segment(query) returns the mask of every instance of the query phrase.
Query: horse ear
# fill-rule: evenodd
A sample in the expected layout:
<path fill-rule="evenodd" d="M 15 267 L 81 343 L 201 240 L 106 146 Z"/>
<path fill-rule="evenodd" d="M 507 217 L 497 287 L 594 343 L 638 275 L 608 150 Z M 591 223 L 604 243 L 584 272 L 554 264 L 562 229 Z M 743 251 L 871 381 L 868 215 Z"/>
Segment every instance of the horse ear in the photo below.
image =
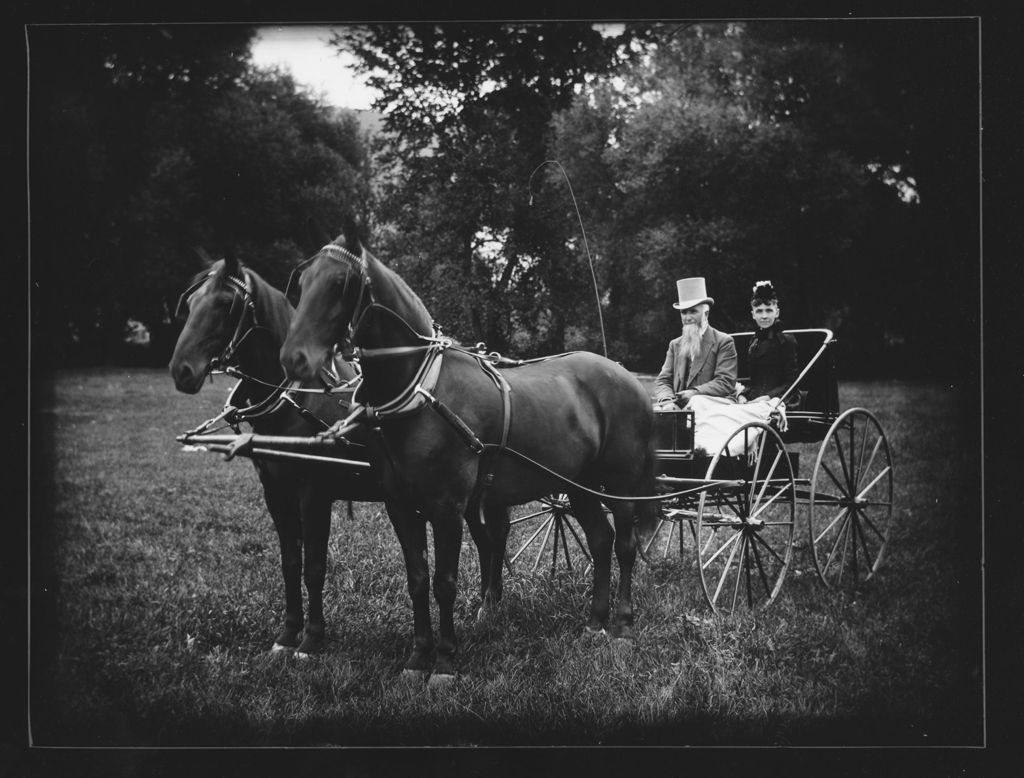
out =
<path fill-rule="evenodd" d="M 201 246 L 192 246 L 193 250 L 205 268 L 209 268 L 213 265 L 214 261 L 207 251 Z"/>
<path fill-rule="evenodd" d="M 226 273 L 229 275 L 237 275 L 239 272 L 239 262 L 232 246 L 230 244 L 225 246 L 224 255 L 224 262 Z"/>
<path fill-rule="evenodd" d="M 366 229 L 365 224 L 358 214 L 350 212 L 344 215 L 342 224 L 343 230 L 344 244 L 345 248 L 353 254 L 359 256 L 365 243 Z"/>

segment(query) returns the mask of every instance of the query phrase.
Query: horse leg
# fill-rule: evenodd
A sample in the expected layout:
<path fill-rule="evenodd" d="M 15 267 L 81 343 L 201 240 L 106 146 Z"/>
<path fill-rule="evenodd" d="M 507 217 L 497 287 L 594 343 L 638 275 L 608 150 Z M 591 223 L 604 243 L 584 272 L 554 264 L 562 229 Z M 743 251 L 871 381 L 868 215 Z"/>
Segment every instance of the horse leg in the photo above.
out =
<path fill-rule="evenodd" d="M 481 609 L 489 612 L 493 610 L 501 600 L 503 592 L 502 585 L 503 570 L 509 526 L 508 506 L 492 504 L 485 504 L 484 509 L 486 528 L 489 537 L 490 561 L 488 568 L 488 579 L 485 583 Z"/>
<path fill-rule="evenodd" d="M 301 585 L 302 565 L 302 543 L 298 504 L 290 492 L 268 477 L 263 483 L 266 503 L 274 523 L 280 544 L 281 567 L 285 588 L 285 622 L 274 642 L 272 652 L 289 651 L 300 645 L 298 636 L 303 624 L 303 609 Z"/>
<path fill-rule="evenodd" d="M 613 637 L 632 639 L 634 618 L 631 595 L 632 578 L 636 555 L 637 541 L 634 531 L 634 503 L 612 501 L 609 506 L 613 514 L 615 529 L 615 551 L 619 568 L 619 578 L 615 609 L 611 633 Z"/>
<path fill-rule="evenodd" d="M 481 521 L 480 512 L 480 504 L 478 500 L 474 500 L 468 505 L 464 516 L 472 538 L 477 549 L 479 558 L 481 580 L 480 587 L 480 594 L 481 604 L 478 611 L 477 617 L 478 621 L 484 620 L 487 591 L 489 586 L 491 557 L 489 533 Z"/>
<path fill-rule="evenodd" d="M 457 578 L 462 539 L 462 512 L 446 510 L 434 513 L 431 521 L 433 532 L 435 559 L 433 590 L 438 607 L 439 621 L 439 638 L 434 670 L 431 680 L 432 684 L 448 680 L 455 675 L 455 655 L 457 651 L 457 641 L 454 623 L 454 605 L 457 594 Z"/>
<path fill-rule="evenodd" d="M 302 523 L 304 558 L 303 572 L 308 602 L 307 616 L 303 631 L 303 639 L 297 650 L 297 656 L 318 653 L 323 649 L 325 638 L 325 619 L 323 609 L 323 592 L 326 575 L 327 549 L 330 527 L 332 501 L 326 489 L 319 488 L 315 483 L 306 483 L 302 489 L 300 500 Z"/>
<path fill-rule="evenodd" d="M 612 540 L 613 532 L 607 521 L 602 505 L 597 498 L 589 494 L 569 490 L 570 502 L 574 515 L 584 531 L 593 562 L 593 587 L 589 620 L 587 630 L 592 633 L 600 632 L 605 629 L 608 619 L 610 607 L 609 599 Z"/>
<path fill-rule="evenodd" d="M 391 498 L 386 500 L 386 511 L 401 546 L 407 571 L 408 589 L 413 604 L 414 624 L 413 649 L 404 666 L 404 673 L 422 675 L 430 670 L 430 658 L 434 645 L 429 607 L 429 574 L 427 558 L 426 526 L 423 519 L 414 508 L 403 501 Z"/>

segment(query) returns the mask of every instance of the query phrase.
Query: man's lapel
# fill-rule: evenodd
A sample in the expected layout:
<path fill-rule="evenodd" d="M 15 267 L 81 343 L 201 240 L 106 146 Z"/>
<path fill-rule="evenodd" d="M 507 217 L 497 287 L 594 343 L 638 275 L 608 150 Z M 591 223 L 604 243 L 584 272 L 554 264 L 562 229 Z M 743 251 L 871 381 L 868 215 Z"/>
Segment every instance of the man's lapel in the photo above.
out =
<path fill-rule="evenodd" d="M 711 328 L 709 325 L 702 336 L 699 353 L 690 368 L 687 380 L 687 388 L 696 383 L 699 374 L 710 353 L 712 344 L 712 335 Z"/>

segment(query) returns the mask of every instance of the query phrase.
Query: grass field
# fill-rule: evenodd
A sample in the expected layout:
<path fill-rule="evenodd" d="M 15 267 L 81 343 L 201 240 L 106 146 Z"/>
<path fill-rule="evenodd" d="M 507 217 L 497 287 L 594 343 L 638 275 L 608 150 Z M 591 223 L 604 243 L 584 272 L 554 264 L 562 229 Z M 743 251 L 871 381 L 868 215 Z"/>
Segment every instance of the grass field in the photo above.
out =
<path fill-rule="evenodd" d="M 889 745 L 970 746 L 982 744 L 982 618 L 977 423 L 963 396 L 943 385 L 895 382 L 843 383 L 842 407 L 863 406 L 878 414 L 894 451 L 897 489 L 894 529 L 883 568 L 857 600 L 826 593 L 806 558 L 800 556 L 777 604 L 761 614 L 711 618 L 689 562 L 678 557 L 639 566 L 634 587 L 638 635 L 632 647 L 583 637 L 590 575 L 523 562 L 506 579 L 506 595 L 496 619 L 475 624 L 476 553 L 465 532 L 456 615 L 463 675 L 454 687 L 437 694 L 404 682 L 399 673 L 411 640 L 412 615 L 398 546 L 380 504 L 357 504 L 351 521 L 342 503 L 335 506 L 325 598 L 329 645 L 326 653 L 303 662 L 268 652 L 284 608 L 276 537 L 251 462 L 182 450 L 173 436 L 218 412 L 231 384 L 220 380 L 196 397 L 178 396 L 164 371 L 93 370 L 61 371 L 35 404 L 32 510 L 31 735 L 37 745 L 220 746 L 285 745 Z"/>

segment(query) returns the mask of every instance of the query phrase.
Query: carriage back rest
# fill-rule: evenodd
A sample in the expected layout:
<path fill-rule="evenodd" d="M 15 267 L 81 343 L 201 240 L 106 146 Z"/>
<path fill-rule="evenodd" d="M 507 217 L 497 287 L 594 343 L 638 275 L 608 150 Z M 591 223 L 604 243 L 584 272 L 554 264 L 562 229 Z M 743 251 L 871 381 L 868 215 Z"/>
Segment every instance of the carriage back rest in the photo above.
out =
<path fill-rule="evenodd" d="M 839 412 L 838 387 L 835 366 L 835 338 L 830 330 L 822 328 L 784 330 L 796 339 L 798 350 L 798 377 L 795 386 L 805 395 L 798 411 L 834 415 Z M 749 370 L 748 349 L 753 336 L 752 332 L 732 333 L 738 356 L 738 377 L 742 382 L 749 384 Z"/>

